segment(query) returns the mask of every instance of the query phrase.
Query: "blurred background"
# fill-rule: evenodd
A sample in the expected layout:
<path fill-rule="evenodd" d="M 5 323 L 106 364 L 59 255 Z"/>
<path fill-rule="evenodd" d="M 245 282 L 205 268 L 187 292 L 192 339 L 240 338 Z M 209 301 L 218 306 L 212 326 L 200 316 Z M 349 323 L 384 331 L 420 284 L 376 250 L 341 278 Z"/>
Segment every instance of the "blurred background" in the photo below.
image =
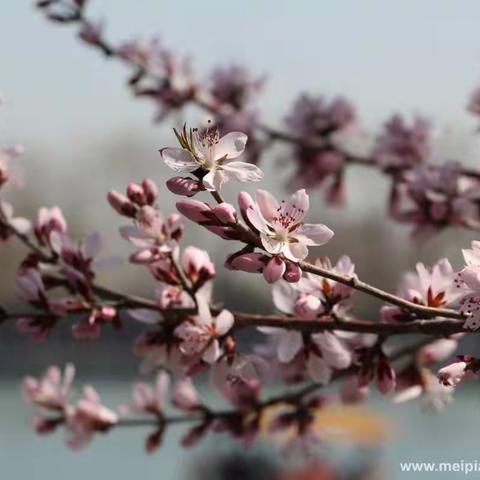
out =
<path fill-rule="evenodd" d="M 268 79 L 258 105 L 266 121 L 278 126 L 299 92 L 345 96 L 355 104 L 363 130 L 374 135 L 389 116 L 396 112 L 427 115 L 435 124 L 435 152 L 440 161 L 457 159 L 479 168 L 480 144 L 476 121 L 464 112 L 468 96 L 480 78 L 480 4 L 474 0 L 376 1 L 315 1 L 245 0 L 240 3 L 207 0 L 202 2 L 90 0 L 89 13 L 95 18 L 105 18 L 107 36 L 115 42 L 160 33 L 166 44 L 181 54 L 190 53 L 199 77 L 216 66 L 240 63 Z M 32 218 L 39 206 L 61 205 L 72 231 L 79 235 L 99 228 L 105 239 L 104 255 L 127 256 L 131 248 L 117 234 L 122 221 L 105 202 L 106 192 L 113 188 L 123 191 L 128 182 L 150 177 L 161 185 L 170 175 L 159 158 L 158 148 L 174 144 L 171 128 L 181 120 L 173 118 L 157 126 L 152 122 L 154 111 L 148 101 L 134 101 L 125 86 L 127 72 L 122 64 L 108 61 L 79 43 L 72 29 L 49 25 L 27 0 L 3 0 L 0 18 L 0 92 L 5 101 L 0 110 L 0 144 L 22 143 L 27 152 L 18 160 L 25 172 L 25 189 L 7 192 L 18 213 Z M 78 456 L 66 451 L 59 438 L 39 439 L 28 429 L 28 413 L 19 401 L 18 384 L 24 374 L 42 372 L 47 365 L 75 361 L 82 380 L 97 384 L 114 406 L 129 397 L 129 382 L 137 374 L 138 361 L 131 352 L 132 326 L 105 336 L 97 343 L 73 342 L 69 325 L 62 325 L 45 344 L 38 345 L 5 326 L 0 330 L 0 461 L 16 479 L 76 477 L 113 473 L 118 479 L 129 478 L 141 469 L 146 478 L 195 478 L 200 474 L 214 479 L 216 474 L 206 468 L 213 448 L 234 465 L 239 465 L 235 446 L 216 437 L 193 452 L 177 449 L 174 433 L 155 457 L 146 457 L 141 448 L 142 432 L 122 432 L 97 441 L 94 447 Z M 389 183 L 380 173 L 354 166 L 347 171 L 348 204 L 342 209 L 327 207 L 320 193 L 313 193 L 310 219 L 327 223 L 336 233 L 335 239 L 321 251 L 333 259 L 346 252 L 352 257 L 362 278 L 388 290 L 395 290 L 402 271 L 414 268 L 416 261 L 431 262 L 446 255 L 456 268 L 461 264 L 461 248 L 468 246 L 476 234 L 465 230 L 447 231 L 421 247 L 409 241 L 409 228 L 388 218 L 386 210 Z M 460 394 L 456 402 L 444 415 L 423 414 L 415 404 L 393 410 L 381 399 L 374 404 L 395 424 L 395 440 L 382 451 L 375 454 L 389 478 L 417 478 L 399 473 L 398 461 L 475 461 L 475 433 L 480 422 L 477 390 Z M 210 251 L 219 272 L 215 296 L 232 308 L 240 306 L 251 311 L 272 311 L 269 288 L 258 278 L 223 270 L 225 255 L 235 248 L 192 225 L 187 225 L 185 244 L 190 241 Z M 121 290 L 150 296 L 153 284 L 144 270 L 127 264 L 101 273 L 100 281 Z M 24 251 L 13 244 L 0 248 L 0 304 L 14 306 L 13 274 Z M 263 185 L 279 196 L 285 193 L 290 169 L 277 161 L 279 152 L 273 151 L 261 161 L 267 179 Z M 264 447 L 249 454 L 249 464 L 270 475 L 279 460 Z M 358 297 L 359 314 L 375 316 L 377 304 Z M 165 212 L 174 211 L 174 198 L 163 190 L 160 201 Z M 242 470 L 239 475 L 218 478 L 251 478 Z M 468 342 L 461 345 L 471 354 L 475 346 Z"/>

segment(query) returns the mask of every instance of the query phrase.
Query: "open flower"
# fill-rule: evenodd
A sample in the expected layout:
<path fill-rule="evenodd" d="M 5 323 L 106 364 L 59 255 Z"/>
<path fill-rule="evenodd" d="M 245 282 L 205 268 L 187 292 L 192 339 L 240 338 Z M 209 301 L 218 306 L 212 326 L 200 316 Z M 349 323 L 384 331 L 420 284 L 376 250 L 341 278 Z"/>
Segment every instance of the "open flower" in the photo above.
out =
<path fill-rule="evenodd" d="M 25 402 L 41 407 L 45 409 L 63 411 L 66 407 L 69 393 L 75 374 L 75 367 L 71 364 L 67 364 L 63 376 L 60 369 L 56 366 L 50 366 L 47 370 L 45 374 L 40 380 L 29 376 L 24 379 L 22 387 L 22 391 Z"/>
<path fill-rule="evenodd" d="M 286 201 L 278 202 L 269 192 L 262 190 L 257 190 L 256 197 L 256 202 L 251 202 L 246 212 L 249 221 L 259 231 L 263 248 L 271 254 L 283 254 L 286 258 L 295 262 L 303 260 L 308 254 L 308 246 L 317 246 L 326 244 L 333 236 L 333 231 L 323 224 L 307 224 L 302 222 L 309 208 L 309 198 L 307 192 L 303 189 L 297 191 Z"/>
<path fill-rule="evenodd" d="M 102 405 L 100 397 L 93 387 L 87 385 L 84 389 L 84 395 L 79 401 L 67 418 L 67 428 L 69 435 L 67 442 L 69 447 L 74 450 L 78 450 L 86 447 L 90 442 L 96 432 L 103 433 L 109 430 L 118 420 L 116 413 Z"/>
<path fill-rule="evenodd" d="M 464 249 L 463 254 L 466 265 L 458 274 L 455 280 L 455 284 L 460 295 L 457 301 L 462 313 L 469 315 L 464 324 L 465 328 L 476 330 L 480 327 L 480 241 L 472 241 L 472 249 Z"/>
<path fill-rule="evenodd" d="M 458 296 L 458 292 L 454 287 L 454 280 L 455 274 L 451 265 L 447 259 L 441 259 L 431 267 L 427 267 L 422 263 L 417 263 L 416 268 L 416 272 L 410 272 L 405 275 L 398 291 L 399 296 L 406 299 L 411 302 L 435 308 L 445 308 L 452 305 L 456 300 Z M 409 313 L 399 307 L 387 305 L 382 307 L 381 312 L 383 321 L 401 321 L 411 319 Z"/>
<path fill-rule="evenodd" d="M 165 148 L 160 151 L 163 161 L 174 171 L 183 173 L 195 171 L 201 169 L 207 172 L 203 179 L 203 186 L 210 191 L 219 191 L 224 183 L 232 179 L 244 182 L 260 181 L 263 177 L 263 172 L 255 165 L 239 161 L 229 161 L 238 157 L 244 152 L 248 137 L 242 132 L 231 132 L 221 137 L 217 128 L 208 128 L 202 133 L 195 129 L 188 134 L 185 127 L 181 134 L 175 132 L 183 148 Z"/>
<path fill-rule="evenodd" d="M 375 160 L 380 166 L 386 170 L 390 170 L 413 167 L 425 159 L 430 155 L 430 123 L 425 119 L 421 117 L 415 117 L 410 124 L 400 115 L 396 114 L 386 122 L 384 132 L 378 137 L 373 154 Z"/>
<path fill-rule="evenodd" d="M 144 382 L 137 382 L 133 384 L 132 391 L 132 403 L 121 407 L 122 413 L 129 413 L 155 415 L 160 417 L 162 416 L 167 394 L 169 389 L 170 381 L 168 374 L 163 370 L 161 370 L 157 377 L 154 386 Z"/>
<path fill-rule="evenodd" d="M 221 353 L 219 341 L 219 337 L 225 335 L 232 327 L 234 323 L 234 316 L 227 310 L 222 310 L 218 316 L 214 319 L 211 314 L 208 302 L 201 296 L 197 296 L 198 310 L 198 315 L 190 320 L 185 321 L 175 329 L 175 334 L 183 341 L 180 345 L 180 350 L 187 355 L 200 355 L 205 362 L 212 364 L 220 357 Z"/>

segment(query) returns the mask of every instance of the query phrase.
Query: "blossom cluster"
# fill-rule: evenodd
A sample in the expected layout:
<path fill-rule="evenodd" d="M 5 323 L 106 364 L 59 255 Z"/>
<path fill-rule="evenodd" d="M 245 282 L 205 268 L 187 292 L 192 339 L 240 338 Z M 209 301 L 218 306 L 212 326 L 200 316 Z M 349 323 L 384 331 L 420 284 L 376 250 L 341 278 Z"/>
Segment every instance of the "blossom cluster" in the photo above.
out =
<path fill-rule="evenodd" d="M 323 438 L 315 416 L 331 407 L 364 402 L 374 389 L 396 404 L 420 397 L 425 404 L 440 410 L 452 401 L 454 388 L 479 374 L 480 359 L 457 353 L 462 337 L 480 328 L 480 241 L 463 251 L 465 265 L 458 271 L 444 258 L 430 267 L 418 262 L 415 272 L 406 273 L 395 295 L 364 282 L 352 259 L 344 254 L 335 262 L 316 253 L 335 236 L 332 228 L 315 221 L 306 189 L 326 184 L 329 202 L 343 201 L 345 168 L 352 163 L 376 167 L 392 181 L 389 212 L 393 218 L 413 225 L 416 236 L 430 236 L 445 227 L 478 227 L 479 206 L 477 192 L 480 175 L 455 164 L 432 164 L 431 124 L 421 116 L 410 122 L 398 115 L 388 121 L 366 157 L 353 153 L 351 143 L 359 133 L 356 111 L 346 99 L 301 95 L 285 118 L 286 133 L 264 125 L 252 103 L 265 82 L 238 66 L 216 69 L 205 87 L 195 79 L 190 63 L 167 50 L 161 40 L 133 41 L 114 46 L 105 41 L 102 24 L 94 24 L 85 16 L 86 0 L 41 0 L 36 3 L 53 22 L 79 23 L 81 40 L 135 67 L 128 83 L 136 95 L 154 99 L 161 119 L 191 104 L 206 110 L 213 121 L 195 128 L 173 129 L 178 145 L 159 148 L 159 165 L 175 172 L 162 186 L 150 179 L 129 183 L 124 192 L 111 189 L 106 200 L 124 223 L 118 231 L 133 249 L 127 257 L 131 267 L 148 274 L 152 289 L 147 298 L 118 292 L 98 283 L 98 270 L 115 260 L 100 258 L 102 242 L 99 232 L 75 239 L 59 206 L 41 207 L 32 220 L 18 216 L 3 198 L 7 187 L 16 183 L 15 166 L 20 147 L 0 149 L 0 241 L 19 241 L 28 249 L 16 273 L 16 291 L 28 309 L 14 313 L 0 307 L 0 322 L 15 318 L 19 330 L 42 342 L 65 319 L 72 319 L 73 338 L 98 340 L 104 328 L 120 328 L 124 322 L 138 322 L 143 330 L 133 341 L 133 352 L 141 358 L 140 374 L 155 374 L 154 383 L 134 382 L 131 403 L 113 409 L 104 405 L 95 389 L 88 385 L 73 402 L 74 366 L 50 367 L 42 378 L 27 377 L 23 384 L 23 398 L 35 408 L 34 429 L 43 435 L 65 427 L 68 445 L 75 450 L 87 446 L 95 435 L 129 425 L 152 427 L 144 445 L 150 453 L 160 446 L 166 429 L 176 423 L 192 423 L 181 441 L 184 446 L 193 446 L 209 432 L 226 432 L 251 444 L 260 433 L 276 434 L 294 431 L 293 441 Z M 217 300 L 213 286 L 218 272 L 207 251 L 184 243 L 184 220 L 189 220 L 222 240 L 236 243 L 225 260 L 224 269 L 259 275 L 271 292 L 273 315 L 234 311 Z M 235 203 L 223 198 L 226 183 L 259 183 L 265 175 L 259 165 L 262 152 L 275 141 L 287 142 L 296 165 L 295 180 L 299 187 L 283 201 L 261 187 L 253 195 L 241 190 Z M 206 376 L 228 405 L 228 409 L 215 410 L 203 402 L 195 386 Z M 357 290 L 384 302 L 376 320 L 364 319 L 354 302 Z M 428 341 L 394 349 L 389 338 L 398 333 L 420 333 L 431 336 Z M 165 214 L 158 201 L 162 188 L 179 197 L 175 213 Z M 251 327 L 258 331 L 261 341 L 248 345 L 238 340 L 237 331 Z M 265 395 L 272 385 L 301 385 L 274 398 Z M 469 108 L 478 115 L 478 91 Z"/>

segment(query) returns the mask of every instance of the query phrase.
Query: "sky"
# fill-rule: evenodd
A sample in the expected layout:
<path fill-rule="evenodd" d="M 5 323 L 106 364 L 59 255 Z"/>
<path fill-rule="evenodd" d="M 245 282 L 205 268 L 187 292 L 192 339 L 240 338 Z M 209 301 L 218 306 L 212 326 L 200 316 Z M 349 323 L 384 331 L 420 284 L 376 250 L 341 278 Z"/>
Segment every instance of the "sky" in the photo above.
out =
<path fill-rule="evenodd" d="M 405 0 L 400 2 L 391 0 L 327 0 L 244 0 L 240 2 L 227 2 L 220 0 L 187 1 L 159 0 L 90 0 L 89 10 L 93 17 L 105 20 L 108 34 L 114 41 L 157 33 L 178 52 L 191 54 L 196 68 L 203 76 L 215 65 L 236 61 L 247 64 L 254 72 L 268 75 L 267 89 L 260 102 L 261 111 L 273 122 L 279 122 L 299 91 L 333 94 L 341 93 L 354 101 L 365 124 L 375 126 L 395 111 L 423 113 L 434 118 L 439 126 L 472 129 L 475 123 L 463 113 L 468 94 L 480 79 L 480 2 L 473 0 Z M 49 25 L 33 7 L 31 0 L 2 0 L 2 14 L 0 20 L 0 89 L 7 101 L 0 118 L 0 131 L 3 141 L 29 141 L 49 146 L 67 146 L 85 139 L 102 137 L 107 132 L 131 128 L 153 135 L 156 128 L 150 122 L 153 114 L 150 104 L 133 102 L 124 86 L 126 72 L 124 66 L 105 61 L 95 52 L 79 44 L 71 28 Z"/>
<path fill-rule="evenodd" d="M 362 126 L 373 134 L 392 113 L 420 113 L 432 119 L 437 131 L 437 151 L 441 151 L 441 160 L 460 159 L 472 165 L 479 164 L 480 136 L 474 134 L 479 122 L 464 111 L 469 94 L 480 81 L 480 3 L 476 0 L 356 0 L 317 1 L 245 0 L 238 2 L 215 0 L 192 1 L 156 0 L 89 0 L 88 13 L 94 19 L 104 20 L 108 37 L 114 43 L 161 33 L 165 43 L 181 54 L 190 54 L 199 77 L 204 77 L 216 66 L 239 62 L 267 78 L 265 90 L 256 104 L 270 123 L 279 125 L 299 92 L 347 96 L 356 106 Z M 0 144 L 21 143 L 27 150 L 20 163 L 25 167 L 27 189 L 17 193 L 14 203 L 27 215 L 33 214 L 33 205 L 61 205 L 68 218 L 80 222 L 78 232 L 88 231 L 101 225 L 114 249 L 119 247 L 118 222 L 105 200 L 105 193 L 112 188 L 123 190 L 128 181 L 151 177 L 161 184 L 170 174 L 160 164 L 158 148 L 172 144 L 171 123 L 153 125 L 154 107 L 147 101 L 134 100 L 125 85 L 129 72 L 123 64 L 107 60 L 77 39 L 73 28 L 49 24 L 32 5 L 32 0 L 1 0 L 0 33 L 0 90 L 6 99 L 0 110 Z M 314 196 L 319 219 L 330 225 L 347 243 L 349 226 L 373 217 L 384 223 L 395 241 L 407 243 L 409 229 L 385 218 L 388 181 L 370 172 L 348 172 L 349 204 L 342 210 L 326 209 L 319 195 Z M 459 258 L 460 248 L 470 241 L 470 233 L 466 232 L 453 244 L 450 236 L 442 236 L 436 249 L 413 250 L 410 254 L 429 262 L 441 253 Z M 266 159 L 262 166 L 267 172 L 265 186 L 278 194 L 283 189 L 285 172 L 273 171 L 279 163 Z M 161 197 L 163 210 L 174 210 L 174 198 Z M 349 252 L 358 258 L 365 249 L 364 245 L 349 245 Z M 372 231 L 372 255 L 382 237 Z"/>

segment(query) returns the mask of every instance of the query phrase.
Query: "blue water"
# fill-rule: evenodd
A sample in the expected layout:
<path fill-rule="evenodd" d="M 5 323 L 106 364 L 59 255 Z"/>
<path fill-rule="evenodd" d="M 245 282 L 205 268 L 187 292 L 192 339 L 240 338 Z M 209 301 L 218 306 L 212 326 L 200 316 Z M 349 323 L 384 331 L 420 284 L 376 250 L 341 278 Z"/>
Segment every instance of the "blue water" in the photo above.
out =
<path fill-rule="evenodd" d="M 177 446 L 182 429 L 170 429 L 162 447 L 157 453 L 150 455 L 144 454 L 143 445 L 146 429 L 140 428 L 119 430 L 96 438 L 90 448 L 80 453 L 74 453 L 64 448 L 62 432 L 46 437 L 37 437 L 30 429 L 28 422 L 30 411 L 20 400 L 17 385 L 3 382 L 0 386 L 1 409 L 0 416 L 0 462 L 2 474 L 0 478 L 21 480 L 68 479 L 114 478 L 119 480 L 136 478 L 165 480 L 196 478 L 194 474 L 197 464 L 204 459 L 234 451 L 243 451 L 244 447 L 223 436 L 212 436 L 197 448 L 186 450 Z M 392 408 L 385 400 L 375 400 L 375 407 L 390 420 L 394 434 L 393 440 L 382 449 L 382 473 L 380 477 L 385 479 L 480 478 L 480 473 L 466 475 L 462 472 L 438 473 L 400 473 L 399 462 L 441 462 L 480 461 L 478 443 L 480 428 L 480 399 L 475 390 L 470 390 L 468 394 L 458 395 L 455 402 L 442 414 L 422 411 L 418 404 L 414 403 Z M 106 404 L 114 406 L 128 401 L 129 389 L 127 384 L 102 382 L 99 387 Z"/>

